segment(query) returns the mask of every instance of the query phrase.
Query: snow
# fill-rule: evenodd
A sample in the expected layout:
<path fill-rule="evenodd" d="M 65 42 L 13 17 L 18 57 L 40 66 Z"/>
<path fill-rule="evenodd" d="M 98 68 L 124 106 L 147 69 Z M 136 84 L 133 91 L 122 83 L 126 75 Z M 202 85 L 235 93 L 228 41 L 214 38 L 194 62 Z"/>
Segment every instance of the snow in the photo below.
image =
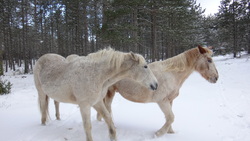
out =
<path fill-rule="evenodd" d="M 188 141 L 250 141 L 250 91 L 249 87 L 250 81 L 250 61 L 249 56 L 243 54 L 242 58 L 233 59 L 231 55 L 213 57 L 219 73 L 219 81 L 215 84 L 211 84 L 204 79 L 197 73 L 193 73 L 182 86 L 179 97 L 174 101 L 173 110 L 175 114 L 175 121 L 172 126 L 176 134 L 166 134 L 159 138 L 154 137 L 154 133 L 164 124 L 165 119 L 163 114 L 155 103 L 141 104 L 128 101 L 124 99 L 119 95 L 116 95 L 112 105 L 114 122 L 117 129 L 117 137 L 119 141 Z M 54 105 L 52 100 L 50 100 L 49 110 L 51 119 L 45 127 L 40 124 L 40 114 L 37 101 L 37 94 L 33 80 L 33 75 L 15 75 L 10 72 L 3 78 L 9 80 L 13 85 L 11 94 L 0 96 L 0 141 L 68 141 L 66 140 L 76 141 L 85 140 L 85 135 L 78 106 L 76 105 L 61 103 L 60 107 L 61 115 L 61 121 L 56 120 L 54 114 Z M 104 141 L 109 140 L 108 130 L 104 121 L 100 122 L 96 120 L 96 112 L 92 109 L 92 133 L 94 141 Z"/>

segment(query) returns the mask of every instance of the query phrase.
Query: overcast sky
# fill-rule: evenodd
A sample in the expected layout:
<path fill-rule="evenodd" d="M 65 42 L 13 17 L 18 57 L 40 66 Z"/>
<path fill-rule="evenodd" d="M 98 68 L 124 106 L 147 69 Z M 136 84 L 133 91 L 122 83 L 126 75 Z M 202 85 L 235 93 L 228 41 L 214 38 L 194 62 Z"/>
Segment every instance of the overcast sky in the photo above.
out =
<path fill-rule="evenodd" d="M 217 13 L 219 8 L 217 7 L 220 5 L 220 1 L 222 0 L 197 0 L 197 4 L 200 3 L 202 8 L 205 9 L 206 9 L 205 14 L 206 15 L 212 14 L 213 15 L 215 13 Z"/>

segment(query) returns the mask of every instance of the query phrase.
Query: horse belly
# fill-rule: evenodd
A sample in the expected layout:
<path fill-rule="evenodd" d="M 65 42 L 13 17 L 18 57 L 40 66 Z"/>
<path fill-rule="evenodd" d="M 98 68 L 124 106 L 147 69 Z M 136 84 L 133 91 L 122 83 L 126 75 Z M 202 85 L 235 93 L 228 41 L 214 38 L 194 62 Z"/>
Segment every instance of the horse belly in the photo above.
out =
<path fill-rule="evenodd" d="M 49 96 L 51 98 L 59 102 L 70 103 L 77 104 L 75 96 L 73 94 L 67 86 L 63 87 L 56 87 L 48 88 L 44 89 L 45 94 Z"/>
<path fill-rule="evenodd" d="M 152 92 L 146 88 L 141 86 L 136 86 L 138 87 L 133 89 L 129 89 L 126 87 L 121 87 L 117 88 L 117 90 L 124 98 L 134 102 L 143 103 L 149 102 L 152 100 L 150 100 L 152 96 Z"/>

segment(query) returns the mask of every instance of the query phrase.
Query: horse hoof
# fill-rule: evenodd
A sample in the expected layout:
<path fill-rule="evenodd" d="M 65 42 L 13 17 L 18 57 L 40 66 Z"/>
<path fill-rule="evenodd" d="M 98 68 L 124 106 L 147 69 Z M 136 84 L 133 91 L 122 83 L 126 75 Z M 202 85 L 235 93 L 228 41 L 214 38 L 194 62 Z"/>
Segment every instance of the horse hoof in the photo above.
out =
<path fill-rule="evenodd" d="M 156 139 L 157 137 L 156 132 L 152 137 L 152 139 Z"/>
<path fill-rule="evenodd" d="M 110 141 L 117 141 L 117 139 L 115 138 L 110 138 Z"/>
<path fill-rule="evenodd" d="M 171 130 L 166 133 L 170 134 L 172 134 L 176 133 L 172 130 Z"/>
<path fill-rule="evenodd" d="M 164 134 L 160 131 L 157 131 L 155 134 L 156 139 L 157 138 L 163 135 Z"/>

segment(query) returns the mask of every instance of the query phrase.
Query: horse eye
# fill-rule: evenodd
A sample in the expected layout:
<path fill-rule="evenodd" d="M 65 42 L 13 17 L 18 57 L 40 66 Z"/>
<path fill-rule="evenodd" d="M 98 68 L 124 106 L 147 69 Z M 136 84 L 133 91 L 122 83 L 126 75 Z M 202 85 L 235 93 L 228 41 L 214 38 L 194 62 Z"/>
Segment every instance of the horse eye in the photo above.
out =
<path fill-rule="evenodd" d="M 207 60 L 209 61 L 207 62 L 212 63 L 212 60 L 210 59 Z"/>
<path fill-rule="evenodd" d="M 145 64 L 144 68 L 148 68 L 147 64 L 146 66 Z"/>

